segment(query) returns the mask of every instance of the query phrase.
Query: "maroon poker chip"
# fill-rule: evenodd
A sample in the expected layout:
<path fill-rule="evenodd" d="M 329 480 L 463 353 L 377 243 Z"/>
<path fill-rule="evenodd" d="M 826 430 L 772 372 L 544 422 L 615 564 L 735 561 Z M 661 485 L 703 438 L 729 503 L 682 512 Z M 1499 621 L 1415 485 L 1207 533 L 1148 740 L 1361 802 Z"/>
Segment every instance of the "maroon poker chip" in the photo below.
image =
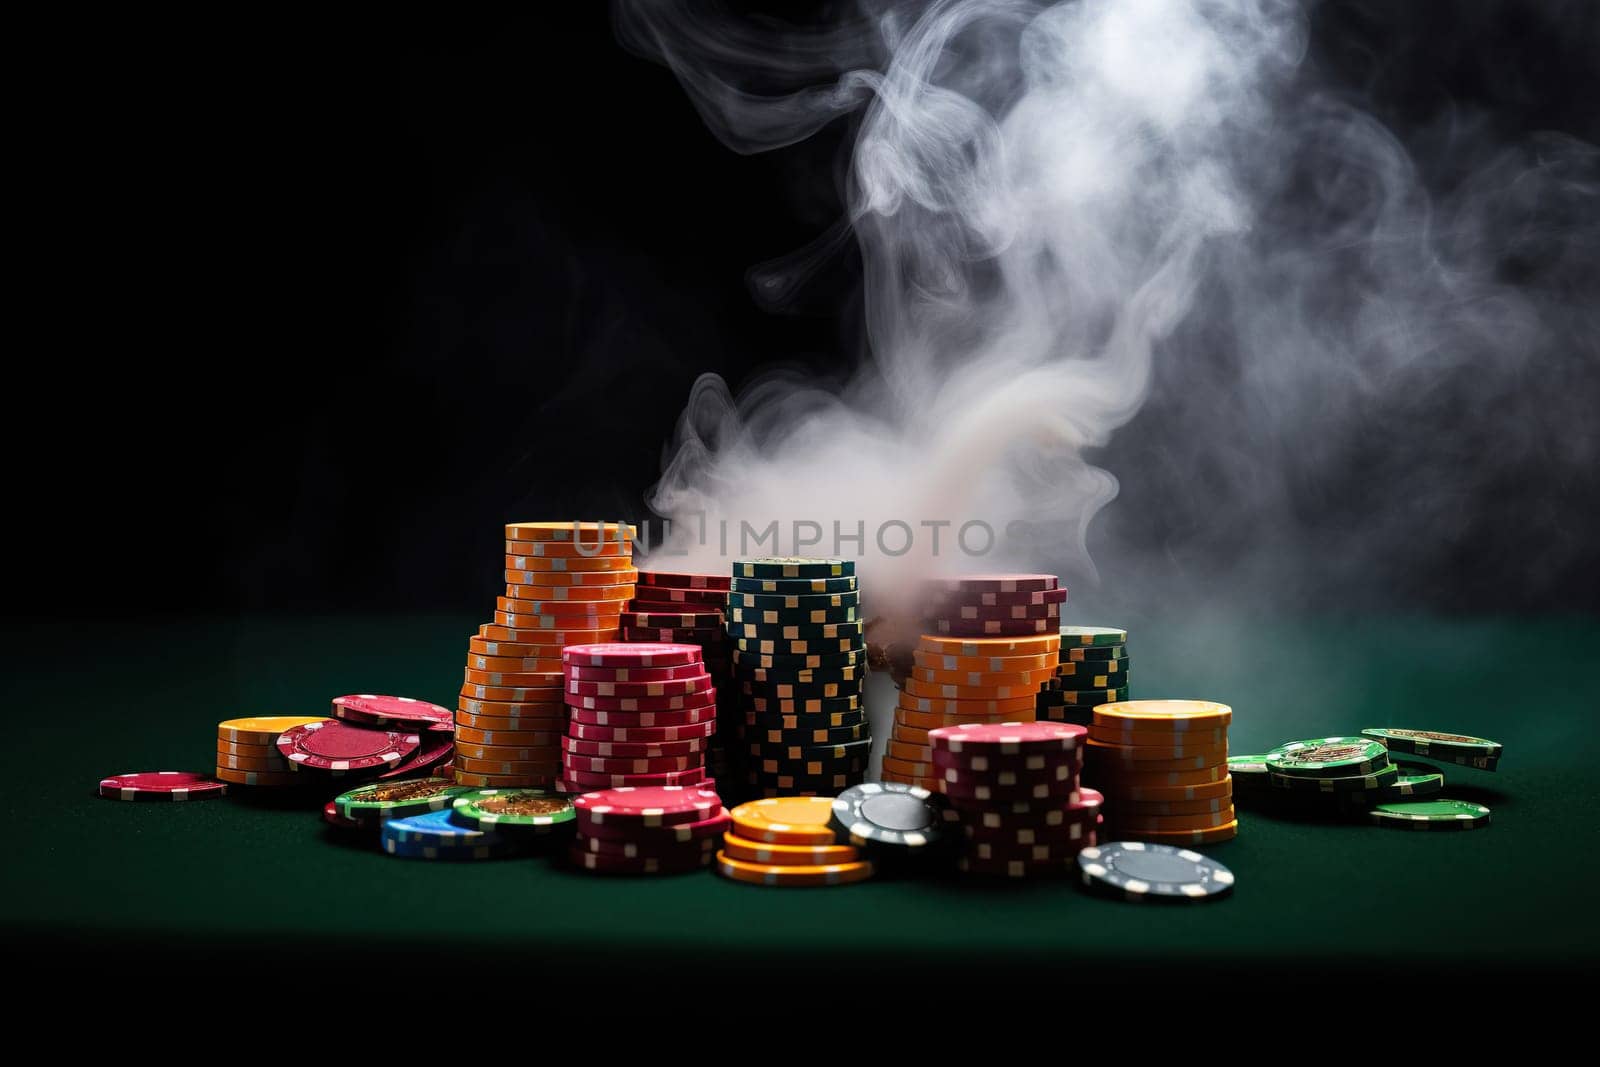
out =
<path fill-rule="evenodd" d="M 650 743 L 596 741 L 564 736 L 561 740 L 561 747 L 567 752 L 588 757 L 619 758 L 649 758 L 703 754 L 710 749 L 709 740 L 700 738 Z"/>
<path fill-rule="evenodd" d="M 588 792 L 573 801 L 579 827 L 587 833 L 587 827 L 611 824 L 626 828 L 645 826 L 669 826 L 700 822 L 713 817 L 722 806 L 720 798 L 713 792 L 691 787 L 612 788 Z"/>
<path fill-rule="evenodd" d="M 926 583 L 930 588 L 966 592 L 993 592 L 997 593 L 1046 590 L 1055 588 L 1059 585 L 1057 576 L 1046 574 L 973 574 L 947 578 L 931 579 Z"/>
<path fill-rule="evenodd" d="M 276 746 L 281 755 L 297 766 L 326 771 L 341 772 L 396 766 L 416 751 L 422 741 L 418 733 L 372 728 L 330 719 L 291 728 L 279 736 Z"/>
<path fill-rule="evenodd" d="M 607 774 L 591 773 L 573 770 L 563 770 L 561 791 L 571 793 L 585 793 L 597 790 L 631 787 L 640 788 L 678 786 L 687 787 L 698 786 L 706 778 L 703 766 L 687 770 L 674 772 L 635 774 Z"/>
<path fill-rule="evenodd" d="M 654 727 L 699 725 L 716 720 L 718 709 L 713 701 L 694 707 L 635 710 L 627 707 L 615 708 L 593 708 L 574 704 L 570 706 L 569 723 L 588 725 L 655 728 Z"/>
<path fill-rule="evenodd" d="M 718 591 L 725 592 L 731 588 L 731 575 L 717 573 L 709 574 L 661 571 L 648 569 L 641 567 L 638 572 L 637 584 L 641 586 Z"/>
<path fill-rule="evenodd" d="M 98 789 L 102 797 L 130 801 L 182 801 L 213 798 L 226 795 L 227 784 L 201 772 L 160 771 L 156 772 L 136 772 L 111 776 L 101 780 Z"/>
<path fill-rule="evenodd" d="M 568 727 L 568 735 L 575 739 L 594 741 L 651 744 L 688 740 L 699 740 L 709 738 L 716 732 L 717 720 L 713 717 L 707 721 L 680 725 L 643 726 L 617 723 L 613 725 L 589 723 L 573 720 Z"/>
<path fill-rule="evenodd" d="M 659 681 L 593 681 L 571 680 L 566 684 L 566 693 L 571 696 L 614 697 L 623 698 L 680 697 L 699 693 L 711 688 L 712 683 L 708 672 L 696 675 Z"/>
<path fill-rule="evenodd" d="M 587 823 L 581 827 L 587 838 L 611 840 L 621 842 L 638 840 L 642 834 L 658 835 L 664 840 L 676 843 L 684 843 L 697 840 L 717 840 L 733 826 L 730 814 L 718 801 L 717 805 L 693 821 L 651 826 L 642 828 L 638 823 L 624 819 L 613 819 Z M 712 796 L 716 795 L 702 783 L 699 790 Z"/>
<path fill-rule="evenodd" d="M 448 724 L 437 724 L 420 734 L 420 743 L 415 751 L 398 765 L 380 775 L 379 779 L 394 779 L 416 774 L 425 774 L 436 765 L 451 758 L 454 753 L 454 723 Z"/>
<path fill-rule="evenodd" d="M 450 723 L 453 719 L 453 713 L 447 709 L 428 702 L 405 697 L 370 694 L 354 694 L 334 698 L 332 702 L 332 717 L 347 721 L 371 725 L 385 725 L 391 723 Z"/>
<path fill-rule="evenodd" d="M 639 667 L 670 666 L 701 662 L 702 650 L 696 645 L 670 643 L 608 643 L 564 646 L 560 655 L 564 664 L 587 666 Z"/>
<path fill-rule="evenodd" d="M 694 677 L 704 674 L 713 665 L 702 661 L 675 666 L 653 667 L 592 667 L 573 664 L 566 667 L 566 677 L 568 681 L 597 682 L 646 682 L 663 681 Z"/>

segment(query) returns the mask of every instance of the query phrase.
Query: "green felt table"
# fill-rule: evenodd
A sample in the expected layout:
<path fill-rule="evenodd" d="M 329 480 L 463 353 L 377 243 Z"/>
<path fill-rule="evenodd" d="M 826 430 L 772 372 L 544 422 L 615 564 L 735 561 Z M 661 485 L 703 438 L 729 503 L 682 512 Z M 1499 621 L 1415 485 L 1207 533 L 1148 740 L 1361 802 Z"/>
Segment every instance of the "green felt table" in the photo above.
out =
<path fill-rule="evenodd" d="M 1207 904 L 1161 907 L 1090 898 L 1065 882 L 1017 885 L 942 878 L 806 890 L 752 888 L 707 874 L 657 879 L 608 879 L 576 873 L 539 858 L 465 865 L 400 860 L 334 840 L 314 810 L 227 799 L 180 804 L 126 803 L 96 798 L 95 782 L 110 772 L 210 767 L 217 720 L 248 714 L 321 713 L 332 695 L 356 691 L 394 692 L 454 704 L 470 617 L 173 620 L 89 631 L 41 624 L 11 635 L 8 712 L 22 746 L 10 762 L 4 920 L 9 945 L 42 961 L 121 953 L 157 959 L 239 958 L 254 967 L 299 966 L 317 958 L 454 960 L 486 968 L 559 967 L 566 975 L 617 967 L 674 967 L 712 960 L 790 976 L 961 965 L 970 972 L 1139 981 L 1156 968 L 1193 967 L 1255 978 L 1537 974 L 1592 967 L 1597 957 L 1595 723 L 1600 625 L 1587 621 L 1153 621 L 1130 628 L 1133 695 L 1212 698 L 1233 704 L 1232 750 L 1260 751 L 1279 741 L 1387 725 L 1447 729 L 1501 739 L 1506 753 L 1498 774 L 1448 768 L 1448 794 L 1491 805 L 1494 825 L 1471 833 L 1420 833 L 1245 814 L 1238 840 L 1208 849 L 1238 876 L 1234 896 Z M 870 700 L 879 721 L 893 702 L 886 678 L 875 678 Z"/>

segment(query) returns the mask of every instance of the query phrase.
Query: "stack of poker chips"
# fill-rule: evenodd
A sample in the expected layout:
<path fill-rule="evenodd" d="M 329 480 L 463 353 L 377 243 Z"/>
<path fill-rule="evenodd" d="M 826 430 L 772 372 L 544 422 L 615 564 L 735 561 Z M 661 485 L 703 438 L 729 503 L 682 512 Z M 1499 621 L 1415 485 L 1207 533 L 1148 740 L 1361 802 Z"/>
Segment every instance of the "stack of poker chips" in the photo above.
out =
<path fill-rule="evenodd" d="M 482 625 L 471 642 L 456 717 L 460 749 L 454 767 L 457 783 L 477 787 L 553 787 L 560 770 L 559 738 L 565 731 L 564 675 L 559 653 L 564 645 L 615 641 L 622 612 L 633 595 L 632 526 L 617 523 L 541 522 L 506 525 L 506 595 L 499 598 L 493 624 Z"/>
<path fill-rule="evenodd" d="M 722 738 L 735 735 L 736 687 L 732 684 L 729 645 L 723 629 L 723 615 L 728 602 L 729 576 L 723 575 L 686 573 L 640 569 L 634 597 L 621 617 L 621 637 L 622 641 L 700 645 L 706 669 L 718 693 L 719 729 L 710 741 L 706 763 L 709 773 L 721 779 L 727 775 L 728 767 Z"/>
<path fill-rule="evenodd" d="M 961 825 L 966 847 L 958 862 L 963 872 L 1018 878 L 1061 873 L 1075 868 L 1078 851 L 1096 843 L 1096 822 L 1103 797 L 1079 786 L 1085 728 L 1069 724 L 1029 722 L 974 724 L 938 728 L 929 734 L 942 789 Z"/>
<path fill-rule="evenodd" d="M 454 756 L 454 730 L 449 709 L 411 698 L 371 694 L 353 694 L 332 699 L 330 717 L 286 716 L 243 718 L 218 723 L 216 777 L 231 784 L 270 789 L 305 788 L 317 789 L 371 779 L 394 780 L 436 775 Z"/>
<path fill-rule="evenodd" d="M 882 765 L 883 779 L 939 790 L 940 777 L 933 765 L 929 730 L 965 723 L 1033 721 L 1041 687 L 1057 675 L 1061 639 L 1058 633 L 1060 605 L 1067 596 L 1054 575 L 978 575 L 930 582 L 924 594 L 924 628 L 896 705 L 894 729 Z"/>
<path fill-rule="evenodd" d="M 220 722 L 217 727 L 216 777 L 229 784 L 273 788 L 304 787 L 309 780 L 296 776 L 294 768 L 277 748 L 278 737 L 287 730 L 324 721 L 325 716 L 261 716 L 232 719 Z"/>
<path fill-rule="evenodd" d="M 1036 700 L 1036 719 L 1043 721 L 1067 722 L 1087 726 L 1092 722 L 1093 708 L 1101 704 L 1128 700 L 1130 696 L 1125 630 L 1107 627 L 1064 625 L 1059 628 L 1061 639 L 1057 674 L 1044 685 Z"/>
<path fill-rule="evenodd" d="M 566 673 L 565 697 L 569 715 L 568 736 L 562 739 L 560 791 L 574 794 L 621 787 L 700 786 L 707 783 L 704 754 L 717 725 L 716 690 L 702 660 L 702 649 L 697 645 L 655 643 L 569 645 L 560 652 Z"/>
<path fill-rule="evenodd" d="M 758 797 L 801 794 L 831 796 L 864 780 L 872 743 L 864 699 L 867 656 L 854 562 L 838 559 L 760 558 L 735 561 L 724 624 L 730 639 L 741 727 L 739 756 L 744 766 L 744 784 Z"/>
<path fill-rule="evenodd" d="M 1178 846 L 1193 846 L 1230 840 L 1238 834 L 1226 741 L 1232 713 L 1228 705 L 1196 700 L 1146 700 L 1103 704 L 1093 708 L 1085 759 L 1085 779 L 1105 794 L 1107 836 Z"/>
<path fill-rule="evenodd" d="M 577 837 L 570 851 L 571 862 L 585 870 L 612 874 L 669 874 L 695 871 L 710 866 L 718 839 L 731 822 L 716 792 L 692 787 L 609 788 L 575 797 Z"/>
<path fill-rule="evenodd" d="M 765 798 L 744 803 L 731 811 L 731 827 L 725 832 L 716 860 L 719 873 L 732 880 L 767 886 L 830 886 L 862 881 L 874 875 L 874 866 L 854 843 L 841 843 L 834 825 L 834 797 L 796 795 Z"/>

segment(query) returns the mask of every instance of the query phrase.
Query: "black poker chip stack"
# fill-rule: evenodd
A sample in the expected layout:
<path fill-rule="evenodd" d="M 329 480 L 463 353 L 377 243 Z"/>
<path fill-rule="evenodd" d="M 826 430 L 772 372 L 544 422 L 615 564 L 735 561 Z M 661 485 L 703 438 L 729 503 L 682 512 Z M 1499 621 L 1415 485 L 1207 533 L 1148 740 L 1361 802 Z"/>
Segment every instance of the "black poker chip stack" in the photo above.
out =
<path fill-rule="evenodd" d="M 1095 706 L 1131 699 L 1126 632 L 1120 628 L 1063 624 L 1060 628 L 1061 640 L 1057 675 L 1044 684 L 1036 700 L 1035 720 L 1070 723 L 1087 727 L 1092 725 Z"/>
<path fill-rule="evenodd" d="M 791 795 L 834 795 L 865 780 L 871 744 L 864 694 L 868 660 L 854 561 L 795 557 L 735 560 L 723 624 L 731 646 L 743 783 L 752 797 Z"/>

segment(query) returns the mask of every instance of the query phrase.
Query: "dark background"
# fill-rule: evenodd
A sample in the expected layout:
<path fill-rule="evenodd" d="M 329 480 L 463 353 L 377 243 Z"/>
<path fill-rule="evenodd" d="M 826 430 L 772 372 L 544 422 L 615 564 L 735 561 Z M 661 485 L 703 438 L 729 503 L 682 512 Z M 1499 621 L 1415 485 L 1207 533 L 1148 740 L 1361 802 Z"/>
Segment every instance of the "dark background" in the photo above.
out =
<path fill-rule="evenodd" d="M 499 523 L 512 519 L 639 516 L 692 380 L 710 370 L 737 382 L 776 359 L 834 371 L 852 356 L 849 259 L 797 315 L 771 316 L 748 298 L 746 270 L 809 241 L 839 216 L 835 161 L 849 123 L 815 142 L 763 156 L 740 158 L 713 141 L 668 72 L 617 47 L 603 4 L 582 4 L 554 22 L 546 13 L 329 16 L 305 25 L 81 25 L 55 81 L 70 116 L 36 119 L 50 146 L 36 161 L 58 208 L 18 207 L 47 233 L 35 274 L 66 294 L 40 351 L 18 356 L 65 405 L 40 419 L 39 394 L 19 388 L 11 422 L 16 525 L 32 544 L 10 604 L 17 615 L 82 615 L 86 605 L 62 594 L 62 574 L 93 575 L 99 614 L 327 609 L 483 609 L 499 581 Z M 1600 96 L 1591 5 L 1438 3 L 1333 3 L 1318 10 L 1312 61 L 1404 135 L 1466 102 L 1511 134 L 1548 127 L 1595 141 L 1593 101 Z M 1409 594 L 1413 607 L 1472 605 L 1485 588 L 1516 588 L 1515 524 L 1491 522 Z M 1594 609 L 1594 551 L 1552 581 L 1497 603 L 1515 610 Z M 1486 514 L 1511 513 L 1506 500 L 1481 500 Z"/>

